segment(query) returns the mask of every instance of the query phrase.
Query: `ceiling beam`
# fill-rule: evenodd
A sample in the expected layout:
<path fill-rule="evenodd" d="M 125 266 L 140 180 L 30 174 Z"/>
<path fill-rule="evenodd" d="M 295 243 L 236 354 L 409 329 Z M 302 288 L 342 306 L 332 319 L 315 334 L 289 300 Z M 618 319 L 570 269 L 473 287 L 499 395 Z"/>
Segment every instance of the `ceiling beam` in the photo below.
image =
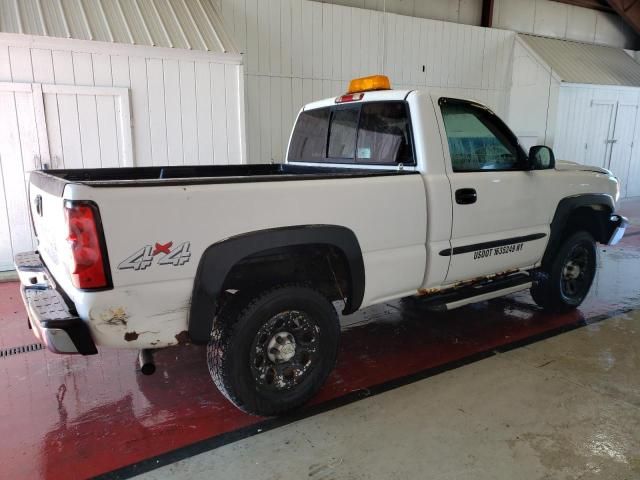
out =
<path fill-rule="evenodd" d="M 640 0 L 608 0 L 609 5 L 613 8 L 613 10 L 621 16 L 625 20 L 628 25 L 632 27 L 637 34 L 640 34 Z"/>
<path fill-rule="evenodd" d="M 614 8 L 613 10 L 606 0 L 551 0 L 556 2 L 590 9 L 597 10 L 610 13 L 614 13 Z"/>
<path fill-rule="evenodd" d="M 481 25 L 482 27 L 486 27 L 488 28 L 492 27 L 493 19 L 494 0 L 483 0 L 482 4 Z"/>

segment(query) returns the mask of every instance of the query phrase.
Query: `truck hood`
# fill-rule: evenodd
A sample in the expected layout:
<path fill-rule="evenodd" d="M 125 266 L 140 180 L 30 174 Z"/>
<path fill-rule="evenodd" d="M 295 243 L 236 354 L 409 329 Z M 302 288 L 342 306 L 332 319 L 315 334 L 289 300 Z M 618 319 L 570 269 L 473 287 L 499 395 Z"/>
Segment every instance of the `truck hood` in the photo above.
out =
<path fill-rule="evenodd" d="M 563 160 L 557 160 L 556 163 L 555 168 L 560 171 L 583 171 L 600 173 L 609 175 L 613 175 L 610 171 L 599 167 L 587 165 L 580 164 L 575 162 Z"/>

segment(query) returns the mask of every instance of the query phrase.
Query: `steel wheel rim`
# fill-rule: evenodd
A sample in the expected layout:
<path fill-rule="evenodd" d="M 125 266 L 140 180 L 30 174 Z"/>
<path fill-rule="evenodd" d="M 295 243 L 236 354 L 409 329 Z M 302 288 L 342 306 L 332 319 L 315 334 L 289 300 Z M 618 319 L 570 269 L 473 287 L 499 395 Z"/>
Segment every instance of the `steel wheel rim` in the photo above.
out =
<path fill-rule="evenodd" d="M 273 316 L 262 325 L 256 334 L 250 352 L 250 365 L 254 380 L 257 385 L 270 390 L 279 391 L 289 390 L 297 386 L 307 378 L 317 363 L 320 338 L 320 328 L 307 313 L 296 310 L 287 310 Z"/>
<path fill-rule="evenodd" d="M 562 268 L 561 281 L 561 288 L 564 296 L 571 299 L 578 299 L 584 296 L 590 284 L 592 265 L 592 261 L 590 253 L 586 247 L 582 245 L 576 245 L 569 252 Z"/>

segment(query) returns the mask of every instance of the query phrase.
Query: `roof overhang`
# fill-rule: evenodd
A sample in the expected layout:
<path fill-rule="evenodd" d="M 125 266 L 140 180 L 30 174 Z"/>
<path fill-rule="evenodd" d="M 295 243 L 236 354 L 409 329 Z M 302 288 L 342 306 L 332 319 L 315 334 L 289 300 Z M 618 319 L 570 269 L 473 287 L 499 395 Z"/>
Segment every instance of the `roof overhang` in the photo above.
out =
<path fill-rule="evenodd" d="M 525 34 L 519 34 L 518 38 L 523 46 L 540 61 L 547 65 L 558 81 L 568 83 L 640 87 L 640 64 L 622 49 L 608 46 L 556 39 Z"/>

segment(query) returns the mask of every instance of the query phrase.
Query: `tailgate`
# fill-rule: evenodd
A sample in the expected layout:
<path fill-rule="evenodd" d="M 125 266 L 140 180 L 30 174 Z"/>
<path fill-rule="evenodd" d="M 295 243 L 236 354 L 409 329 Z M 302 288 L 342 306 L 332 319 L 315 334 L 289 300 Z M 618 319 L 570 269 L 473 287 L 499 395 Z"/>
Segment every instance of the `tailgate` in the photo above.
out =
<path fill-rule="evenodd" d="M 41 172 L 33 172 L 30 178 L 29 199 L 31 215 L 38 243 L 38 250 L 44 263 L 54 277 L 59 279 L 67 275 L 64 259 L 62 255 L 66 252 L 65 244 L 68 233 L 65 219 L 63 194 L 64 188 L 63 182 Z"/>

